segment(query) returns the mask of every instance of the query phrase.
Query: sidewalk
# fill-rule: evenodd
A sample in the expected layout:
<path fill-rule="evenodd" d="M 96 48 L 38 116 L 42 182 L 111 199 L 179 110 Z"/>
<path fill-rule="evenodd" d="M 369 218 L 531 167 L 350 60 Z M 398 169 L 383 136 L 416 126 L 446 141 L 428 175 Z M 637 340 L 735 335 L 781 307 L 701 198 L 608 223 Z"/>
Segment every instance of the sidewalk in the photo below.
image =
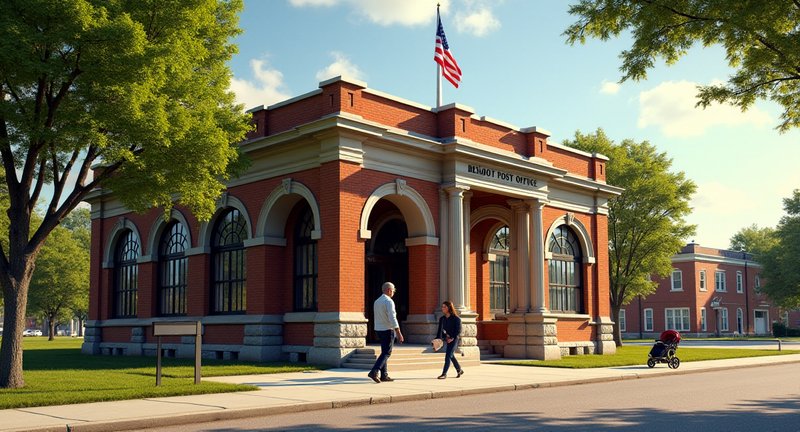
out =
<path fill-rule="evenodd" d="M 485 363 L 478 367 L 467 368 L 461 378 L 455 380 L 455 372 L 446 380 L 437 380 L 438 370 L 399 371 L 391 373 L 394 382 L 377 384 L 371 381 L 363 370 L 341 369 L 296 373 L 207 378 L 216 381 L 257 385 L 259 390 L 248 392 L 172 397 L 4 410 L 0 410 L 0 431 L 67 431 L 67 424 L 72 431 L 115 431 L 184 424 L 351 406 L 459 396 L 463 395 L 548 387 L 702 372 L 743 367 L 754 367 L 788 363 L 800 363 L 800 354 L 781 356 L 748 358 L 681 363 L 679 370 L 671 370 L 663 363 L 650 370 L 646 365 L 590 369 L 568 369 L 537 367 L 524 367 Z"/>

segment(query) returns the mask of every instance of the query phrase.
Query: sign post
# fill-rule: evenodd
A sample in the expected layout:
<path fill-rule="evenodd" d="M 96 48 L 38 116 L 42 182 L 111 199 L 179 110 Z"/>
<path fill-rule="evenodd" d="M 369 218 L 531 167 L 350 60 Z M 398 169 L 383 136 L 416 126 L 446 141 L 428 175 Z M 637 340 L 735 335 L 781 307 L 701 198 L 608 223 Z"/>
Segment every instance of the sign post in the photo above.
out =
<path fill-rule="evenodd" d="M 157 322 L 153 323 L 153 335 L 157 337 L 157 359 L 156 386 L 161 386 L 162 354 L 161 336 L 195 336 L 195 365 L 194 370 L 195 372 L 194 383 L 199 384 L 201 380 L 201 365 L 202 325 L 200 321 L 193 321 L 189 322 Z"/>

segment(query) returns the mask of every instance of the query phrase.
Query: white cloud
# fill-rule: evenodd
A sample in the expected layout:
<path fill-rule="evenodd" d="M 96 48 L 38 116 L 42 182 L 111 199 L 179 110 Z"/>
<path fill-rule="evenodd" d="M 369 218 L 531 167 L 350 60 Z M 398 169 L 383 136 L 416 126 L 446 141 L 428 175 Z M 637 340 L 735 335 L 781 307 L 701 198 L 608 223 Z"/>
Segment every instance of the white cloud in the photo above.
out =
<path fill-rule="evenodd" d="M 321 81 L 338 76 L 344 76 L 361 80 L 364 80 L 364 75 L 357 65 L 353 64 L 343 53 L 336 51 L 330 53 L 334 60 L 334 62 L 316 73 L 316 80 Z"/>
<path fill-rule="evenodd" d="M 245 109 L 249 109 L 261 105 L 269 105 L 289 98 L 290 96 L 286 90 L 282 72 L 276 69 L 269 68 L 264 60 L 252 59 L 250 63 L 255 80 L 251 81 L 234 77 L 231 80 L 230 90 L 236 94 L 236 102 L 244 105 Z"/>
<path fill-rule="evenodd" d="M 447 12 L 450 0 L 317 0 L 290 0 L 290 4 L 295 7 L 316 6 L 332 6 L 345 5 L 350 7 L 353 13 L 379 25 L 388 26 L 396 24 L 407 26 L 430 24 L 434 21 L 436 12 L 436 4 L 441 2 L 441 12 Z"/>
<path fill-rule="evenodd" d="M 476 36 L 481 37 L 500 28 L 500 21 L 494 16 L 492 11 L 487 6 L 483 6 L 475 10 L 468 12 L 460 12 L 456 14 L 456 25 L 459 32 L 472 34 Z"/>
<path fill-rule="evenodd" d="M 640 111 L 638 121 L 639 129 L 651 126 L 659 127 L 664 135 L 670 137 L 686 137 L 703 135 L 707 129 L 716 126 L 732 126 L 748 124 L 761 127 L 771 124 L 772 120 L 768 114 L 754 106 L 746 112 L 742 113 L 739 108 L 729 105 L 713 104 L 706 108 L 695 107 L 698 83 L 686 81 L 673 82 L 667 81 L 650 90 L 641 92 L 639 98 Z"/>
<path fill-rule="evenodd" d="M 601 84 L 600 93 L 613 95 L 618 93 L 621 87 L 618 83 L 604 80 Z"/>

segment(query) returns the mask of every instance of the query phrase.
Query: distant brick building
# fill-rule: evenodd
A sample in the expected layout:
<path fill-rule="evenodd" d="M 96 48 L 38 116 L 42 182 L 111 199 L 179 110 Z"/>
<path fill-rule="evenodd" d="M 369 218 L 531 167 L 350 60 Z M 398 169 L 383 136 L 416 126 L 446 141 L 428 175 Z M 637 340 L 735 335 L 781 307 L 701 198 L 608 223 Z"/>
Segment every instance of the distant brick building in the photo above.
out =
<path fill-rule="evenodd" d="M 762 266 L 753 260 L 753 256 L 748 253 L 703 247 L 693 242 L 682 248 L 680 252 L 672 257 L 673 268 L 670 277 L 657 279 L 658 285 L 656 292 L 642 299 L 636 299 L 620 311 L 619 321 L 622 327 L 623 337 L 637 338 L 641 336 L 648 338 L 656 336 L 666 329 L 674 329 L 691 336 L 740 335 L 766 335 L 772 333 L 772 322 L 782 318 L 779 310 L 766 295 L 759 293 L 762 281 L 760 274 Z"/>
<path fill-rule="evenodd" d="M 548 143 L 548 132 L 535 128 L 519 128 L 475 114 L 472 109 L 455 103 L 435 109 L 367 88 L 366 83 L 338 78 L 322 82 L 317 90 L 271 106 L 251 110 L 255 129 L 240 147 L 253 163 L 245 174 L 229 182 L 211 221 L 201 222 L 183 208 L 176 208 L 166 219 L 159 208 L 142 215 L 129 212 L 109 191 L 97 190 L 86 200 L 92 205 L 92 248 L 90 314 L 83 351 L 91 354 L 153 355 L 156 347 L 151 328 L 154 321 L 202 320 L 204 356 L 264 361 L 290 358 L 338 366 L 355 349 L 374 339 L 368 325 L 381 283 L 389 279 L 399 287 L 395 300 L 407 341 L 425 345 L 434 335 L 440 302 L 452 299 L 466 323 L 461 348 L 466 357 L 478 358 L 478 341 L 511 358 L 559 358 L 562 354 L 614 353 L 608 297 L 607 200 L 622 191 L 605 183 L 606 157 Z M 165 338 L 168 354 L 192 355 L 191 338 Z"/>

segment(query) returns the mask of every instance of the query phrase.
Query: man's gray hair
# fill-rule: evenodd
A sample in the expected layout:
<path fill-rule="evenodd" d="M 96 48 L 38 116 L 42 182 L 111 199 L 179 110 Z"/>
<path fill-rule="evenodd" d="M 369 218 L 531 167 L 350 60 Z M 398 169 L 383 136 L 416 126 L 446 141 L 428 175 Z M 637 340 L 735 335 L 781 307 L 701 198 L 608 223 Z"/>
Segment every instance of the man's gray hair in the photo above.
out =
<path fill-rule="evenodd" d="M 382 286 L 382 292 L 385 293 L 390 290 L 394 290 L 396 291 L 395 285 L 391 282 L 385 282 Z"/>

